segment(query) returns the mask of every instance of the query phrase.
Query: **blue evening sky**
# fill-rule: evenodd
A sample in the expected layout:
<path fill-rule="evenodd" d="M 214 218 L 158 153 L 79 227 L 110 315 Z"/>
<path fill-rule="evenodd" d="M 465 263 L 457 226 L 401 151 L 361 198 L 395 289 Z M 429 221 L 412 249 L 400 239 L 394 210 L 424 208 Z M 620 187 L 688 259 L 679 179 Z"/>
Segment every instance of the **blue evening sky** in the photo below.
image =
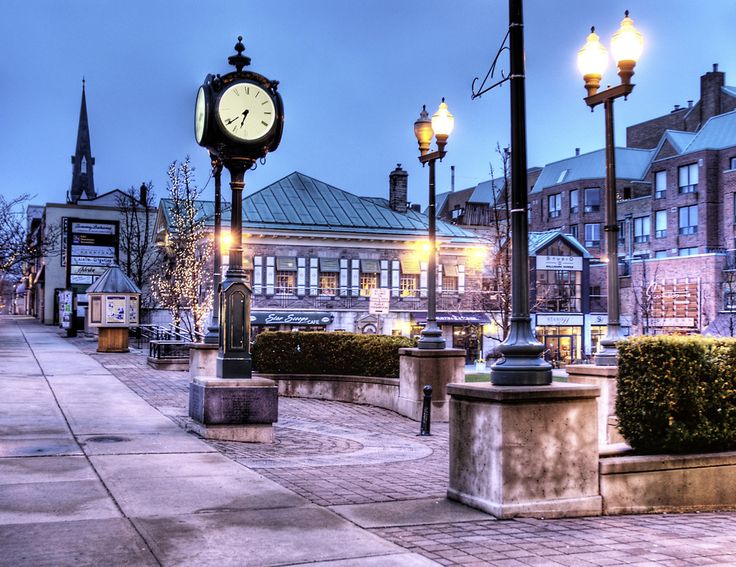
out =
<path fill-rule="evenodd" d="M 124 0 L 3 0 L 0 29 L 3 45 L 0 67 L 3 83 L 0 116 L 2 190 L 7 196 L 31 192 L 35 203 L 62 202 L 70 184 L 83 76 L 86 80 L 97 193 L 153 181 L 158 197 L 165 194 L 167 165 L 190 155 L 197 169 L 198 183 L 204 187 L 210 170 L 206 152 L 193 140 L 193 110 L 196 91 L 207 73 L 226 73 L 237 35 L 242 34 L 253 69 L 279 81 L 287 118 L 281 147 L 246 177 L 246 192 L 254 191 L 296 170 L 360 195 L 387 196 L 389 172 L 400 162 L 409 172 L 409 200 L 426 204 L 427 171 L 421 168 L 412 127 L 423 102 L 432 113 L 444 95 L 457 121 L 445 161 L 438 167 L 438 192 L 449 189 L 450 165 L 455 165 L 457 190 L 489 178 L 489 162 L 498 168 L 495 144 L 509 144 L 508 84 L 471 102 L 471 80 L 484 76 L 505 33 L 508 20 L 507 0 L 364 0 Z M 576 54 L 593 24 L 607 46 L 627 8 L 645 39 L 645 49 L 634 79 L 637 87 L 630 99 L 616 104 L 617 144 L 625 144 L 625 126 L 665 113 L 699 96 L 699 77 L 718 62 L 728 85 L 736 85 L 736 0 L 656 0 L 638 1 L 527 0 L 524 7 L 526 24 L 528 165 L 542 165 L 573 155 L 577 146 L 585 153 L 603 146 L 603 112 L 585 107 L 583 82 L 576 68 Z M 612 61 L 603 83 L 618 83 Z"/>

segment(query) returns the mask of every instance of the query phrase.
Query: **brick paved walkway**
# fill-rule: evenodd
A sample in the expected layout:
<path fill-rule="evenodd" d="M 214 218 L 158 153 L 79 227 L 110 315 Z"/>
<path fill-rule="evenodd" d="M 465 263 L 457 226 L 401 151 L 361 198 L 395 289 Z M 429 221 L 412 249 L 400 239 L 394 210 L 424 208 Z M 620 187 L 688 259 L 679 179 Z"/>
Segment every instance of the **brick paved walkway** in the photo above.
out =
<path fill-rule="evenodd" d="M 220 452 L 318 504 L 326 506 L 444 498 L 448 481 L 447 424 L 433 424 L 433 437 L 417 437 L 418 424 L 386 410 L 343 403 L 281 397 L 279 401 L 279 423 L 275 425 L 277 442 L 270 446 L 210 441 Z M 371 529 L 378 535 L 444 565 L 487 565 L 502 566 L 559 565 L 577 566 L 602 565 L 672 566 L 691 565 L 736 565 L 736 512 L 671 515 L 624 516 L 557 520 L 520 519 L 511 521 L 485 520 Z M 84 337 L 70 340 L 93 357 L 149 403 L 184 427 L 187 421 L 188 373 L 152 370 L 141 352 L 122 355 L 95 353 L 96 343 Z"/>

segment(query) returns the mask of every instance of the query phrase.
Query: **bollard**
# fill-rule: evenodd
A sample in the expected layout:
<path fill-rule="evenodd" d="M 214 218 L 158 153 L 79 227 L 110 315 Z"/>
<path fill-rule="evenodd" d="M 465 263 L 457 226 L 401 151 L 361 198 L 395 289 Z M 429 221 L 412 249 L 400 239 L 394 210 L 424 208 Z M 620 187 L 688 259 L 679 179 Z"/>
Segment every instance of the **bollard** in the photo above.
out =
<path fill-rule="evenodd" d="M 431 402 L 433 389 L 431 385 L 425 385 L 423 388 L 424 395 L 419 436 L 430 436 L 431 412 Z"/>

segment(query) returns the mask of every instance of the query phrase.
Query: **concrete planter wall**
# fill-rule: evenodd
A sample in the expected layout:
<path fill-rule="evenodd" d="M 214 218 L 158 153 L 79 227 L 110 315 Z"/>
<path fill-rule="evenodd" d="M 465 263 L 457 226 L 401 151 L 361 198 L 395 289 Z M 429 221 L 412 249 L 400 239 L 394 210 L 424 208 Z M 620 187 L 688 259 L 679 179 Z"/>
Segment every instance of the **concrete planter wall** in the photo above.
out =
<path fill-rule="evenodd" d="M 605 515 L 718 510 L 736 506 L 736 452 L 688 455 L 625 456 L 605 458 L 600 459 L 600 491 Z"/>
<path fill-rule="evenodd" d="M 298 397 L 337 401 L 369 405 L 396 411 L 399 391 L 399 378 L 366 377 L 362 376 L 320 375 L 259 374 L 259 376 L 270 378 L 278 383 L 279 394 L 288 397 Z"/>

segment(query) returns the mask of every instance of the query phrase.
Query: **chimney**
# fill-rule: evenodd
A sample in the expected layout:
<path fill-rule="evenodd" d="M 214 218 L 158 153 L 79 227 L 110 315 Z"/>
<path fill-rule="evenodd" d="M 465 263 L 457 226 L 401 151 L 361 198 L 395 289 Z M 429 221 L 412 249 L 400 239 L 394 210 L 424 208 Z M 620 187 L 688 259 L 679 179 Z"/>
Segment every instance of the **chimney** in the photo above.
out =
<path fill-rule="evenodd" d="M 396 212 L 405 213 L 407 210 L 407 197 L 408 173 L 401 168 L 401 164 L 397 164 L 396 169 L 391 172 L 389 176 L 389 207 Z"/>
<path fill-rule="evenodd" d="M 140 202 L 144 207 L 147 206 L 147 186 L 143 183 L 142 183 L 139 190 L 140 192 L 140 199 L 139 197 Z"/>
<path fill-rule="evenodd" d="M 691 109 L 693 106 L 693 100 L 689 100 L 687 101 L 688 105 L 688 109 Z"/>
<path fill-rule="evenodd" d="M 454 192 L 455 188 L 455 167 L 453 164 L 451 167 L 451 187 L 450 191 L 453 192 Z"/>
<path fill-rule="evenodd" d="M 676 112 L 680 110 L 680 105 L 676 104 L 671 112 Z"/>
<path fill-rule="evenodd" d="M 718 63 L 713 64 L 713 71 L 701 76 L 700 118 L 701 128 L 708 119 L 721 113 L 721 90 L 725 83 L 725 73 L 718 71 Z"/>
<path fill-rule="evenodd" d="M 580 154 L 580 149 L 581 148 L 577 147 L 575 149 L 575 156 L 579 156 Z"/>

